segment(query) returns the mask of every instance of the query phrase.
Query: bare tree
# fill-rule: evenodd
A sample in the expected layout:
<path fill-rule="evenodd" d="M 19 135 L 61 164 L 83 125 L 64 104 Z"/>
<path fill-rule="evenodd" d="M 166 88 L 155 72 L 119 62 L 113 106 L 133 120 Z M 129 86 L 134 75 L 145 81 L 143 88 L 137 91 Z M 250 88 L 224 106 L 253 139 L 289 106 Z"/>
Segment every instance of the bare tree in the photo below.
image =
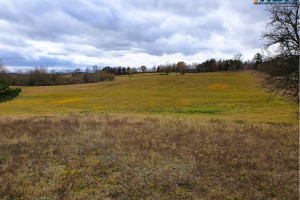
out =
<path fill-rule="evenodd" d="M 242 57 L 242 54 L 240 53 L 236 53 L 238 54 L 234 54 L 234 60 L 239 60 L 240 61 Z"/>
<path fill-rule="evenodd" d="M 156 66 L 153 66 L 152 68 L 152 72 L 154 73 L 155 76 L 156 70 Z"/>
<path fill-rule="evenodd" d="M 5 66 L 1 59 L 0 60 L 0 74 L 4 74 L 8 71 Z"/>
<path fill-rule="evenodd" d="M 98 65 L 94 65 L 92 68 L 94 73 L 96 73 L 99 69 Z"/>
<path fill-rule="evenodd" d="M 267 24 L 268 30 L 261 36 L 267 41 L 265 45 L 266 49 L 278 43 L 277 53 L 290 56 L 299 55 L 299 0 L 295 3 L 291 4 L 276 4 L 271 6 L 266 9 L 270 16 L 270 20 Z"/>
<path fill-rule="evenodd" d="M 80 68 L 76 68 L 78 69 L 75 69 L 73 73 L 77 74 L 80 73 L 81 73 L 81 69 Z"/>
<path fill-rule="evenodd" d="M 169 64 L 165 66 L 164 70 L 168 77 L 168 75 L 171 71 L 172 73 L 172 69 L 171 64 L 170 66 Z"/>
<path fill-rule="evenodd" d="M 269 56 L 262 65 L 261 69 L 266 73 L 266 81 L 272 93 L 275 94 L 281 93 L 285 95 L 297 97 L 299 101 L 299 4 L 299 0 L 295 3 L 289 4 L 276 4 L 271 6 L 266 9 L 270 16 L 270 20 L 267 24 L 267 31 L 261 36 L 266 40 L 265 49 L 269 52 Z M 278 46 L 274 54 L 270 53 L 269 48 L 274 45 Z"/>

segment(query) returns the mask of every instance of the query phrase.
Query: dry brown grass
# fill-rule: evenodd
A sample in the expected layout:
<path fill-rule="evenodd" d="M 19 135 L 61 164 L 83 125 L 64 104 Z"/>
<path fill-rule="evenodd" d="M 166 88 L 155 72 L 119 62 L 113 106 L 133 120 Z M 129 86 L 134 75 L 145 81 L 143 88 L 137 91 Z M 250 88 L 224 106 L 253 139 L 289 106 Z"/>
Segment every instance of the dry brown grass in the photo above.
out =
<path fill-rule="evenodd" d="M 113 115 L 102 114 L 98 115 L 85 115 L 0 117 L 0 198 L 5 199 L 137 199 L 291 199 L 298 199 L 298 160 L 298 126 L 289 124 L 280 124 L 252 123 L 243 121 L 227 122 L 216 119 L 198 119 L 186 117 L 129 115 Z"/>

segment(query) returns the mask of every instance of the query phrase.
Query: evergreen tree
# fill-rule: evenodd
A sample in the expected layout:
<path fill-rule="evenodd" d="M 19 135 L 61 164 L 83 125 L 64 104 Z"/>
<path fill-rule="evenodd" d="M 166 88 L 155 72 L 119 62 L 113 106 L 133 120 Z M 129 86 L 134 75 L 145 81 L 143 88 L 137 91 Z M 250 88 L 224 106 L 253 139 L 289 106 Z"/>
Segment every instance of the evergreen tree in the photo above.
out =
<path fill-rule="evenodd" d="M 21 91 L 21 88 L 9 88 L 10 83 L 6 83 L 4 79 L 0 78 L 0 102 L 3 102 L 11 100 L 16 97 L 18 96 Z"/>

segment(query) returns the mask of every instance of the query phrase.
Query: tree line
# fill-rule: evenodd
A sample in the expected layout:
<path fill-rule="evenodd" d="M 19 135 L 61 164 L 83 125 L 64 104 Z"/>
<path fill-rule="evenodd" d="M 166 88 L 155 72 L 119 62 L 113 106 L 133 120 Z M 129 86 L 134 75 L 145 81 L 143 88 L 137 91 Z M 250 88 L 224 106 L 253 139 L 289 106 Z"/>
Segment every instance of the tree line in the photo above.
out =
<path fill-rule="evenodd" d="M 47 67 L 41 66 L 42 67 L 37 67 L 33 70 L 30 70 L 24 73 L 20 72 L 13 73 L 9 73 L 2 63 L 0 66 L 0 78 L 4 79 L 4 80 L 12 85 L 23 86 L 40 86 L 63 85 L 77 84 L 88 83 L 92 83 L 106 81 L 111 81 L 115 80 L 114 74 L 103 72 L 105 71 L 99 70 L 94 71 L 92 70 L 88 70 L 84 73 L 77 69 L 70 73 L 56 72 L 54 70 L 48 71 Z"/>
<path fill-rule="evenodd" d="M 241 61 L 242 54 L 235 54 L 233 59 L 217 60 L 213 58 L 200 63 L 187 64 L 183 61 L 178 62 L 170 64 L 170 63 L 160 65 L 149 68 L 143 65 L 143 66 L 136 68 L 137 67 L 130 68 L 132 67 L 115 67 L 105 66 L 102 71 L 116 75 L 128 75 L 142 73 L 164 73 L 167 75 L 172 72 L 184 75 L 186 73 L 194 73 L 211 72 L 226 71 L 249 70 L 257 70 L 263 61 L 263 56 L 259 53 L 255 54 L 254 58 L 250 61 L 244 61 L 246 62 Z M 98 66 L 94 66 L 93 68 L 98 68 Z"/>
<path fill-rule="evenodd" d="M 83 72 L 79 67 L 72 72 L 65 73 L 63 72 L 56 72 L 53 70 L 49 71 L 47 67 L 41 66 L 23 73 L 20 71 L 13 73 L 9 73 L 2 62 L 0 60 L 0 78 L 2 78 L 13 85 L 24 86 L 38 86 L 61 85 L 88 83 L 92 83 L 104 81 L 111 81 L 115 80 L 115 75 L 130 75 L 135 74 L 148 72 L 153 73 L 164 73 L 167 75 L 172 72 L 183 75 L 186 73 L 193 73 L 212 72 L 225 71 L 248 70 L 254 70 L 258 69 L 259 64 L 262 63 L 262 55 L 258 53 L 255 55 L 252 61 L 242 62 L 241 59 L 242 54 L 235 54 L 233 59 L 222 60 L 216 61 L 216 59 L 209 59 L 199 64 L 195 63 L 191 64 L 186 64 L 183 60 L 177 63 L 169 64 L 169 63 L 156 66 L 149 68 L 143 65 L 143 66 L 137 68 L 133 67 L 114 67 L 106 66 L 102 68 L 96 65 L 91 68 L 87 67 Z"/>

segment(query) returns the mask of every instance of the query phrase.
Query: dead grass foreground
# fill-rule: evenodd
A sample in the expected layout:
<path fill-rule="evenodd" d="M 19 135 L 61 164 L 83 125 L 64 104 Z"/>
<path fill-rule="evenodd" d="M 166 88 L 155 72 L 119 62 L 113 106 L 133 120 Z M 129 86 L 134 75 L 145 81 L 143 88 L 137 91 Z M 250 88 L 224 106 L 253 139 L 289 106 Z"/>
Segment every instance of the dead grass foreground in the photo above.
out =
<path fill-rule="evenodd" d="M 285 124 L 267 124 L 238 121 L 234 122 L 223 122 L 219 120 L 198 120 L 190 118 L 162 117 L 156 116 L 113 115 L 97 115 L 36 116 L 29 117 L 0 117 L 0 199 L 161 199 L 298 199 L 298 169 L 298 126 Z"/>

